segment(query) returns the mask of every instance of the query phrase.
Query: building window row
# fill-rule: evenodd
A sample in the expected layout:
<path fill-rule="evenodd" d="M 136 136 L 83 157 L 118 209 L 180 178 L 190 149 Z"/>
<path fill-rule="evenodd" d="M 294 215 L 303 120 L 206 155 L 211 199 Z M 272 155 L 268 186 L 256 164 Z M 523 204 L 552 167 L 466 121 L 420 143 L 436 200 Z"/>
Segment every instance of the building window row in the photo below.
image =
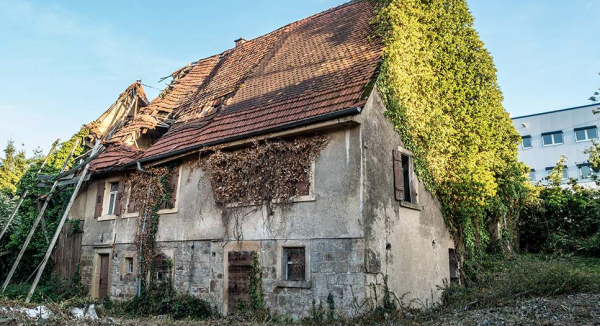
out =
<path fill-rule="evenodd" d="M 580 179 L 589 179 L 595 173 L 589 163 L 576 164 L 578 170 Z M 536 173 L 535 169 L 531 169 L 529 175 L 531 182 L 536 182 Z M 569 178 L 568 171 L 568 167 L 564 165 L 563 174 L 563 179 L 565 180 Z M 548 177 L 554 168 L 554 166 L 550 167 L 545 167 L 545 177 Z"/>
<path fill-rule="evenodd" d="M 589 127 L 576 128 L 574 129 L 576 142 L 589 141 L 589 140 L 598 139 L 598 132 L 596 126 L 587 126 Z M 559 145 L 564 143 L 563 131 L 554 131 L 550 132 L 546 132 L 541 134 L 543 146 L 548 146 Z M 533 147 L 532 143 L 532 139 L 531 135 L 522 136 L 522 149 L 528 149 Z"/>

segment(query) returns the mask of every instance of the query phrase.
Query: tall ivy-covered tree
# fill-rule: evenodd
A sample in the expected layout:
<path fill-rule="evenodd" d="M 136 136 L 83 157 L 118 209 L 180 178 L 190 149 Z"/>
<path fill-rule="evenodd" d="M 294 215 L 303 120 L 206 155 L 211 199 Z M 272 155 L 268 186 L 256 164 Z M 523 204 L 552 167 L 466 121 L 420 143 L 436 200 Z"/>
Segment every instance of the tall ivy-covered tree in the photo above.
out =
<path fill-rule="evenodd" d="M 13 197 L 16 194 L 17 184 L 26 171 L 28 165 L 25 153 L 23 150 L 17 150 L 14 145 L 14 141 L 9 140 L 5 149 L 4 150 L 5 155 L 4 158 L 0 158 L 0 192 Z"/>
<path fill-rule="evenodd" d="M 427 187 L 440 201 L 445 219 L 454 235 L 456 244 L 469 257 L 486 247 L 489 237 L 487 225 L 520 211 L 514 207 L 524 200 L 527 189 L 525 176 L 526 167 L 517 161 L 517 148 L 520 138 L 502 104 L 503 96 L 498 85 L 493 59 L 473 27 L 473 19 L 465 0 L 380 0 L 377 17 L 385 45 L 380 76 L 377 87 L 386 104 L 387 113 L 406 146 L 414 154 L 417 174 Z"/>

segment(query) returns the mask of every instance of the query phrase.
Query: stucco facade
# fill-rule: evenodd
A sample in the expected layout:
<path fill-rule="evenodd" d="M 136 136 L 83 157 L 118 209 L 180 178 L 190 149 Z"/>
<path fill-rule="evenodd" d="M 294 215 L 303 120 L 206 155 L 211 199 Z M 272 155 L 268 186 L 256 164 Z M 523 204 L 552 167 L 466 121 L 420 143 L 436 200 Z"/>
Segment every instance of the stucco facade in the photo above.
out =
<path fill-rule="evenodd" d="M 156 239 L 160 251 L 172 260 L 171 276 L 173 285 L 178 291 L 203 298 L 216 305 L 225 313 L 231 310 L 228 306 L 228 253 L 232 251 L 257 251 L 260 257 L 266 306 L 275 312 L 300 317 L 308 314 L 313 300 L 325 302 L 329 293 L 333 294 L 337 309 L 345 314 L 356 314 L 373 304 L 372 283 L 380 286 L 384 275 L 388 275 L 390 290 L 406 300 L 419 299 L 424 303 L 439 300 L 437 287 L 450 277 L 448 250 L 454 247 L 451 237 L 443 221 L 438 202 L 427 193 L 420 182 L 416 183 L 417 203 L 406 203 L 395 199 L 392 152 L 398 150 L 406 154 L 399 136 L 383 113 L 385 108 L 374 90 L 359 115 L 327 121 L 306 127 L 287 130 L 276 136 L 289 137 L 317 132 L 329 135 L 329 142 L 314 163 L 310 194 L 290 204 L 273 204 L 273 214 L 269 215 L 264 206 L 222 207 L 215 203 L 209 178 L 201 169 L 194 167 L 197 156 L 181 158 L 177 200 L 174 208 L 161 215 Z M 108 295 L 114 298 L 126 298 L 135 295 L 137 287 L 137 252 L 134 243 L 138 220 L 137 214 L 124 214 L 117 216 L 94 217 L 99 182 L 119 179 L 119 174 L 97 175 L 79 196 L 69 218 L 84 220 L 81 263 L 83 280 L 93 296 L 98 297 L 101 257 L 108 254 L 109 268 Z M 306 276 L 303 282 L 287 282 L 282 278 L 284 264 L 281 250 L 288 247 L 302 247 L 305 253 Z"/>

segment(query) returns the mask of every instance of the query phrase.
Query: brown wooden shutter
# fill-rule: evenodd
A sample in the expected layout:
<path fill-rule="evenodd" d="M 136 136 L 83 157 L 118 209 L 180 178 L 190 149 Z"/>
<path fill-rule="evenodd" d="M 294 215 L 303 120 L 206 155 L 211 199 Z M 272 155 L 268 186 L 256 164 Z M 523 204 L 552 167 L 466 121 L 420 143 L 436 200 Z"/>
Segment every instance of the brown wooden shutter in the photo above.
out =
<path fill-rule="evenodd" d="M 409 174 L 411 202 L 416 204 L 417 202 L 417 185 L 418 187 L 417 181 L 415 177 L 414 170 L 413 162 L 413 158 L 409 156 L 408 158 Z"/>
<path fill-rule="evenodd" d="M 122 213 L 122 202 L 124 197 L 125 191 L 125 182 L 121 180 L 118 184 L 118 191 L 116 200 L 115 205 L 114 214 L 117 215 L 121 215 Z"/>
<path fill-rule="evenodd" d="M 175 208 L 175 205 L 177 197 L 177 192 L 179 176 L 179 169 L 177 166 L 171 176 L 170 180 L 171 196 L 170 201 L 171 207 Z"/>
<path fill-rule="evenodd" d="M 393 150 L 393 163 L 394 177 L 395 199 L 398 201 L 404 200 L 404 184 L 403 180 L 402 161 L 401 153 L 397 150 Z"/>
<path fill-rule="evenodd" d="M 104 180 L 102 180 L 98 182 L 97 192 L 94 217 L 98 217 L 102 216 L 103 196 L 104 196 L 105 184 Z"/>

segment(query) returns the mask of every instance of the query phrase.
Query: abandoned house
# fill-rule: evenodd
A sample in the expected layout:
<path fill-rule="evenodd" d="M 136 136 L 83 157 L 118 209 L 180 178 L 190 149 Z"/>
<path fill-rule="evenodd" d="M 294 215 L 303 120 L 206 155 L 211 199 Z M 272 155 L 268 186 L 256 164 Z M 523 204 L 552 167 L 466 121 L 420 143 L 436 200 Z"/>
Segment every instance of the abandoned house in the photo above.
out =
<path fill-rule="evenodd" d="M 147 102 L 139 84 L 131 85 L 138 93 L 135 103 L 104 115 L 95 125 L 117 129 L 104 144 L 105 150 L 91 162 L 92 174 L 75 202 L 68 219 L 83 221 L 79 262 L 83 280 L 93 297 L 129 298 L 137 294 L 138 277 L 154 278 L 159 283 L 168 280 L 177 291 L 200 297 L 218 306 L 224 314 L 236 311 L 239 300 L 247 300 L 252 251 L 259 255 L 265 304 L 272 312 L 296 316 L 308 316 L 313 299 L 323 303 L 331 292 L 337 310 L 351 316 L 374 304 L 373 284 L 380 287 L 386 274 L 390 290 L 406 301 L 417 299 L 425 303 L 439 300 L 438 286 L 456 277 L 453 241 L 443 219 L 438 202 L 426 191 L 413 172 L 411 153 L 404 148 L 400 137 L 384 114 L 385 108 L 375 87 L 383 47 L 371 23 L 374 11 L 373 3 L 359 1 L 346 4 L 293 23 L 253 40 L 236 39 L 234 48 L 190 64 L 174 72 L 170 85 L 153 101 Z M 142 216 L 131 197 L 127 175 L 167 165 L 170 170 L 168 180 L 169 198 L 160 206 L 156 242 L 155 268 L 148 275 L 138 276 L 138 248 L 135 241 Z M 254 179 L 262 173 L 278 176 L 281 180 L 263 188 Z M 228 164 L 229 158 L 241 167 L 237 174 L 214 170 Z M 288 171 L 301 171 L 294 177 Z M 267 150 L 255 155 L 265 145 Z"/>

